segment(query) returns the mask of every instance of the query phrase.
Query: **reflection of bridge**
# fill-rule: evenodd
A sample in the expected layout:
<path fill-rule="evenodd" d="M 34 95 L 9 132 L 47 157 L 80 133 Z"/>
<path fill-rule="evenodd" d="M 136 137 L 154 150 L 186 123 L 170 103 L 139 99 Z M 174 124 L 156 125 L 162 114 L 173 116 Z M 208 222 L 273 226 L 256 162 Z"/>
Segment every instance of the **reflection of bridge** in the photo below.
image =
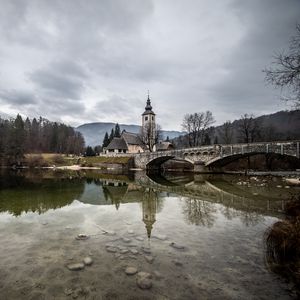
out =
<path fill-rule="evenodd" d="M 250 156 L 258 154 L 265 154 L 272 153 L 294 157 L 300 159 L 300 141 L 286 141 L 284 142 L 257 143 L 243 144 L 221 145 L 203 146 L 195 148 L 181 149 L 168 151 L 152 152 L 135 154 L 134 158 L 136 167 L 143 169 L 158 169 L 165 161 L 176 158 L 187 161 L 193 164 L 195 171 L 202 172 L 216 169 L 245 156 Z"/>
<path fill-rule="evenodd" d="M 260 212 L 266 215 L 274 216 L 280 214 L 284 209 L 286 200 L 282 199 L 271 200 L 264 197 L 259 197 L 251 198 L 249 192 L 245 195 L 241 195 L 228 192 L 218 187 L 206 180 L 200 182 L 196 181 L 191 181 L 183 185 L 168 185 L 158 182 L 155 178 L 151 178 L 143 172 L 136 173 L 135 179 L 138 184 L 145 187 L 150 186 L 157 192 L 162 192 L 173 193 L 186 199 L 195 199 L 213 203 L 218 203 L 228 208 L 232 208 L 236 210 L 259 213 Z"/>

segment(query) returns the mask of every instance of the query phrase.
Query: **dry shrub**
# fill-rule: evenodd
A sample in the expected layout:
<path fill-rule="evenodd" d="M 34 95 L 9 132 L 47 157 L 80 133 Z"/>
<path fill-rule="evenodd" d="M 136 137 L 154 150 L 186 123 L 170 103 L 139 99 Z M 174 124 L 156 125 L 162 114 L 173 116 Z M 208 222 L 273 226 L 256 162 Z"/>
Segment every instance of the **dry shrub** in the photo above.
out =
<path fill-rule="evenodd" d="M 266 260 L 271 270 L 288 278 L 295 282 L 296 286 L 300 287 L 300 196 L 296 199 L 294 199 L 286 205 L 286 210 L 287 218 L 284 220 L 276 222 L 266 233 Z M 300 296 L 300 290 L 298 292 Z"/>
<path fill-rule="evenodd" d="M 53 163 L 56 164 L 60 164 L 64 163 L 64 157 L 63 159 L 62 155 L 56 154 L 58 155 L 54 155 L 52 158 Z"/>
<path fill-rule="evenodd" d="M 295 261 L 300 258 L 300 217 L 298 217 L 294 220 L 286 220 L 280 221 L 275 223 L 267 233 L 266 241 L 267 243 L 268 258 L 274 262 L 278 264 L 283 264 L 296 262 Z"/>
<path fill-rule="evenodd" d="M 26 160 L 29 168 L 42 167 L 47 167 L 48 165 L 48 164 L 41 155 L 30 155 L 32 156 L 28 156 Z"/>

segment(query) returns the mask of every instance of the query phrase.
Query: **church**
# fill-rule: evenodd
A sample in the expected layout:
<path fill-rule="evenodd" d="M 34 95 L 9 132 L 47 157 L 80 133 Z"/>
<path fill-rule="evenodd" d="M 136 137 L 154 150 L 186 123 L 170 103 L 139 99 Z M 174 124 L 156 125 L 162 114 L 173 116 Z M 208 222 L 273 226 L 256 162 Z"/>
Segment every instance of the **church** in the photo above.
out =
<path fill-rule="evenodd" d="M 132 154 L 137 153 L 159 151 L 165 151 L 174 149 L 173 145 L 169 142 L 159 141 L 159 132 L 157 132 L 156 118 L 156 114 L 153 112 L 150 98 L 148 92 L 148 97 L 146 103 L 145 110 L 142 115 L 142 124 L 141 129 L 139 134 L 135 133 L 128 132 L 124 130 L 119 138 L 115 137 L 104 150 L 104 153 L 109 154 L 118 154 L 127 153 Z"/>
<path fill-rule="evenodd" d="M 156 122 L 155 118 L 156 116 L 152 109 L 151 102 L 150 98 L 148 93 L 148 96 L 144 113 L 142 115 L 142 126 L 139 134 L 123 131 L 120 138 L 115 137 L 109 144 L 105 149 L 105 154 L 130 153 L 138 153 L 150 151 L 153 151 L 155 145 L 158 141 L 157 142 Z"/>

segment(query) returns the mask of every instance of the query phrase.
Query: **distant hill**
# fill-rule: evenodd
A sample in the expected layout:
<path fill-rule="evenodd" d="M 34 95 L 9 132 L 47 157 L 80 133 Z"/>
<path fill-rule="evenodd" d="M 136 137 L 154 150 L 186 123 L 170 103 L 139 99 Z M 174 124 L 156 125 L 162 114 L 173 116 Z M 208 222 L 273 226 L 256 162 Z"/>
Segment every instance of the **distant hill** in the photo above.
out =
<path fill-rule="evenodd" d="M 114 128 L 116 124 L 114 123 L 97 122 L 95 123 L 89 123 L 78 126 L 75 130 L 79 131 L 83 136 L 87 145 L 94 146 L 98 145 L 102 145 L 103 139 L 106 132 L 110 133 L 112 128 Z M 136 125 L 132 125 L 120 124 L 119 123 L 121 131 L 126 130 L 127 132 L 138 133 L 140 132 L 140 126 Z M 164 140 L 168 135 L 170 139 L 172 139 L 184 134 L 183 132 L 175 131 L 167 131 L 163 130 L 162 132 Z"/>

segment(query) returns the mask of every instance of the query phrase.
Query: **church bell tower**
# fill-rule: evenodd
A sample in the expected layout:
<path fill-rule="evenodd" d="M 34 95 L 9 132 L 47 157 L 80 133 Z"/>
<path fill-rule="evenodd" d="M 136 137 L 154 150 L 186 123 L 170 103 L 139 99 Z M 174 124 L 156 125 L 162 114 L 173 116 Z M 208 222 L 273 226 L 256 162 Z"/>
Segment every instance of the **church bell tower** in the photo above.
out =
<path fill-rule="evenodd" d="M 149 93 L 148 91 L 148 96 L 144 113 L 142 115 L 142 133 L 143 141 L 148 147 L 151 152 L 155 143 L 156 131 L 155 114 L 152 110 L 151 102 L 150 100 Z"/>

